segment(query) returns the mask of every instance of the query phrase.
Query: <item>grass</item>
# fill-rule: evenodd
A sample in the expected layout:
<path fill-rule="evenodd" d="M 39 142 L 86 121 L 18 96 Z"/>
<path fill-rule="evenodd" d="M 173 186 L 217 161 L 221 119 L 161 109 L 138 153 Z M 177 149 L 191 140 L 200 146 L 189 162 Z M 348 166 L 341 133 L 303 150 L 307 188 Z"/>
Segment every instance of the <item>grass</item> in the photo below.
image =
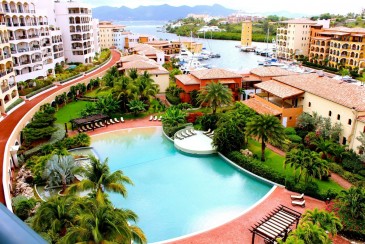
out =
<path fill-rule="evenodd" d="M 75 101 L 70 103 L 69 103 L 64 106 L 57 111 L 55 115 L 56 119 L 56 123 L 60 123 L 62 124 L 67 123 L 72 119 L 82 117 L 81 115 L 81 111 L 87 106 L 85 105 L 91 102 L 85 101 Z"/>
<path fill-rule="evenodd" d="M 271 150 L 267 148 L 266 147 L 265 154 L 266 161 L 262 163 L 267 165 L 273 170 L 280 173 L 284 174 L 286 176 L 290 176 L 294 175 L 294 170 L 293 168 L 288 166 L 284 169 L 284 163 L 285 157 L 279 155 Z M 319 188 L 323 193 L 328 192 L 326 191 L 330 189 L 333 191 L 338 192 L 344 189 L 339 185 L 337 183 L 330 179 L 329 181 L 323 181 L 318 179 L 314 179 L 314 182 L 318 184 Z M 251 139 L 249 142 L 248 149 L 251 151 L 260 158 L 261 158 L 261 143 Z"/>
<path fill-rule="evenodd" d="M 113 88 L 109 88 L 101 87 L 103 88 L 98 88 L 89 92 L 85 94 L 88 97 L 93 97 L 97 98 L 95 97 L 107 96 L 111 94 L 111 89 Z"/>

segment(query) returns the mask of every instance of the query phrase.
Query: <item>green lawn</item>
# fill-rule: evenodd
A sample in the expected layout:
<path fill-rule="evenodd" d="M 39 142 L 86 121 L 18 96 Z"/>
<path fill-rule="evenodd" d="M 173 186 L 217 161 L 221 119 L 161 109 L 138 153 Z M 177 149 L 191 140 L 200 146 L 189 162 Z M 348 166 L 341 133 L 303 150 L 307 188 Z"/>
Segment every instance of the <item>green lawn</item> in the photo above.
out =
<path fill-rule="evenodd" d="M 85 105 L 91 102 L 85 101 L 75 101 L 70 103 L 69 103 L 58 110 L 55 115 L 56 119 L 56 123 L 59 123 L 63 124 L 68 122 L 72 119 L 82 117 L 81 115 L 81 111 L 87 106 Z"/>
<path fill-rule="evenodd" d="M 85 94 L 85 96 L 90 97 L 95 97 L 106 96 L 111 94 L 111 89 L 113 88 L 106 88 L 102 90 L 101 88 L 97 88 L 97 89 L 91 91 Z"/>
<path fill-rule="evenodd" d="M 266 162 L 265 160 L 264 164 L 268 165 L 272 170 L 285 174 L 287 176 L 291 176 L 295 173 L 294 172 L 293 168 L 288 166 L 284 169 L 284 162 L 285 158 L 266 148 L 265 153 Z M 330 189 L 336 192 L 338 192 L 344 189 L 342 187 L 332 180 L 326 181 L 315 179 L 314 182 L 316 182 L 322 192 L 326 192 Z M 249 140 L 249 142 L 248 149 L 258 156 L 259 159 L 261 156 L 261 143 L 258 142 L 254 140 Z"/>

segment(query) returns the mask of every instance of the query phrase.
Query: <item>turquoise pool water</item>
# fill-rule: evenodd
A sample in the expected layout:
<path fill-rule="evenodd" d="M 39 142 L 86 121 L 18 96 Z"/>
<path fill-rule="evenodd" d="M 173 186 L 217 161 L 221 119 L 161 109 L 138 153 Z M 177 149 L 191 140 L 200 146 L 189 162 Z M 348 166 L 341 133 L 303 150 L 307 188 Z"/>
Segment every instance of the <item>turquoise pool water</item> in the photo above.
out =
<path fill-rule="evenodd" d="M 272 185 L 265 183 L 239 171 L 217 155 L 200 157 L 183 154 L 175 149 L 173 143 L 165 138 L 160 127 L 131 129 L 99 135 L 92 136 L 92 146 L 101 159 L 109 158 L 109 165 L 112 171 L 120 169 L 133 180 L 135 186 L 128 186 L 128 195 L 126 199 L 117 194 L 110 194 L 111 200 L 116 207 L 130 209 L 137 213 L 139 220 L 137 224 L 145 233 L 149 242 L 156 242 L 178 237 L 211 228 L 222 224 L 237 216 L 254 204 L 270 191 Z"/>

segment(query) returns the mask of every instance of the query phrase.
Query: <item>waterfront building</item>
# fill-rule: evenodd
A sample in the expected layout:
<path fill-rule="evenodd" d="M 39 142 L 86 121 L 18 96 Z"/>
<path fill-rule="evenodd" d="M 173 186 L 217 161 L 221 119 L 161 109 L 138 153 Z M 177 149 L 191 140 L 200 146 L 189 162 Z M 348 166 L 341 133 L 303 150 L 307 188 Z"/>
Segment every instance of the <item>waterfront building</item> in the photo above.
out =
<path fill-rule="evenodd" d="M 147 44 L 137 44 L 131 49 L 131 53 L 134 54 L 138 54 L 144 56 L 145 56 L 150 59 L 155 61 L 156 62 L 160 65 L 166 63 L 164 62 L 169 60 L 169 56 L 165 55 L 165 54 L 163 51 L 153 47 Z"/>
<path fill-rule="evenodd" d="M 120 73 L 124 74 L 127 73 L 128 75 L 128 71 L 132 69 L 137 69 L 138 74 L 142 74 L 146 71 L 154 81 L 159 87 L 159 91 L 164 93 L 169 85 L 169 72 L 154 60 L 150 59 L 143 55 L 135 54 L 133 55 L 125 56 L 120 59 L 117 63 L 117 67 Z"/>
<path fill-rule="evenodd" d="M 319 115 L 330 119 L 332 124 L 337 123 L 341 123 L 343 129 L 340 138 L 339 142 L 356 151 L 359 144 L 356 138 L 359 134 L 365 130 L 365 87 L 337 80 L 324 76 L 320 73 L 310 73 L 306 74 L 300 74 L 274 77 L 270 80 L 265 81 L 254 85 L 256 89 L 261 89 L 249 99 L 243 102 L 258 113 L 276 115 L 285 127 L 294 127 L 297 121 L 297 117 L 303 112 L 311 114 L 315 112 Z"/>
<path fill-rule="evenodd" d="M 310 34 L 311 26 L 316 25 L 317 22 L 306 19 L 291 19 L 293 20 L 280 21 L 277 30 L 276 42 L 277 48 L 277 57 L 285 59 L 292 59 L 296 57 L 301 55 L 308 56 L 309 52 Z"/>
<path fill-rule="evenodd" d="M 365 28 L 348 28 L 344 27 L 324 28 L 321 26 L 313 26 L 311 29 L 311 37 L 309 57 L 309 61 L 313 63 L 327 66 L 339 69 L 343 67 L 350 68 L 352 71 L 357 69 L 360 71 L 365 68 Z"/>
<path fill-rule="evenodd" d="M 194 90 L 199 91 L 208 84 L 214 82 L 219 82 L 231 89 L 233 97 L 231 98 L 236 101 L 240 99 L 240 95 L 237 89 L 242 87 L 242 76 L 239 74 L 225 69 L 216 68 L 212 69 L 209 69 L 193 71 L 189 74 L 177 75 L 175 77 L 176 81 L 176 85 L 185 91 L 180 95 L 182 102 L 189 102 L 191 99 L 190 93 Z"/>
<path fill-rule="evenodd" d="M 55 18 L 59 27 L 61 28 L 64 49 L 65 61 L 69 63 L 71 62 L 84 63 L 92 63 L 95 56 L 95 52 L 100 51 L 95 49 L 94 40 L 95 42 L 94 34 L 98 35 L 98 25 L 93 21 L 91 8 L 82 3 L 71 1 L 64 1 L 58 0 L 54 2 Z"/>
<path fill-rule="evenodd" d="M 54 69 L 56 64 L 60 64 L 64 62 L 63 46 L 61 33 L 57 26 L 49 23 L 53 20 L 52 16 L 48 15 L 48 11 L 42 5 L 41 0 L 37 6 L 35 1 L 30 0 L 28 1 L 15 2 L 11 1 L 3 1 L 1 5 L 1 9 L 4 14 L 5 20 L 8 30 L 9 41 L 11 53 L 14 65 L 14 70 L 17 82 L 26 81 L 40 77 L 45 77 L 54 74 Z"/>
<path fill-rule="evenodd" d="M 125 45 L 125 36 L 131 34 L 131 33 L 125 30 L 125 26 L 123 25 L 115 25 L 110 21 L 100 21 L 99 23 L 100 39 L 100 46 L 102 49 L 107 48 L 116 48 L 122 50 L 124 49 Z"/>
<path fill-rule="evenodd" d="M 181 43 L 176 41 L 153 41 L 145 43 L 151 46 L 164 52 L 166 56 L 167 55 L 176 54 L 180 53 L 181 45 Z"/>
<path fill-rule="evenodd" d="M 241 45 L 244 46 L 248 47 L 252 45 L 252 22 L 250 21 L 243 21 L 242 23 L 241 40 Z"/>
<path fill-rule="evenodd" d="M 183 47 L 187 48 L 190 52 L 195 53 L 199 53 L 201 52 L 203 48 L 203 44 L 201 43 L 199 43 L 189 39 L 190 40 L 186 39 L 182 39 L 184 40 L 180 40 L 180 42 L 182 46 Z"/>
<path fill-rule="evenodd" d="M 150 42 L 157 40 L 157 38 L 153 36 L 144 34 L 130 34 L 126 36 L 125 37 L 125 45 L 124 47 L 125 49 L 134 48 L 136 45 L 145 43 Z"/>
<path fill-rule="evenodd" d="M 245 21 L 249 21 L 254 22 L 260 21 L 265 19 L 266 18 L 258 14 L 252 13 L 238 12 L 230 15 L 226 18 L 227 22 L 227 23 L 234 24 L 241 23 Z"/>
<path fill-rule="evenodd" d="M 14 67 L 11 52 L 9 41 L 9 32 L 5 23 L 6 23 L 5 15 L 3 11 L 1 11 L 0 16 L 0 87 L 1 85 L 0 94 L 0 121 L 2 117 L 6 110 L 14 101 L 18 99 L 18 90 L 16 85 L 15 74 L 13 68 Z"/>

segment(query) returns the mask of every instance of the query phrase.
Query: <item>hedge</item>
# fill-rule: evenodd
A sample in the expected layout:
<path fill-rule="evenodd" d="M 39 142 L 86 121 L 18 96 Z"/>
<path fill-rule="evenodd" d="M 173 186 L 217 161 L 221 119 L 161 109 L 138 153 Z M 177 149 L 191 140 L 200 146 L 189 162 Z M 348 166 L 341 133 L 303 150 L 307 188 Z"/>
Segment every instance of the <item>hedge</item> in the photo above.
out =
<path fill-rule="evenodd" d="M 58 82 L 62 83 L 60 84 L 67 82 L 71 80 L 79 77 L 83 75 L 82 73 L 75 75 L 68 78 L 64 80 Z"/>
<path fill-rule="evenodd" d="M 51 84 L 49 85 L 44 87 L 38 90 L 34 91 L 30 93 L 25 96 L 27 99 L 44 91 L 50 89 L 50 88 L 55 86 L 55 84 Z"/>
<path fill-rule="evenodd" d="M 325 193 L 321 192 L 318 186 L 315 182 L 310 182 L 306 184 L 301 183 L 296 183 L 293 177 L 289 177 L 287 178 L 282 174 L 278 172 L 274 171 L 269 167 L 260 161 L 259 160 L 242 155 L 239 151 L 234 151 L 228 154 L 228 158 L 235 163 L 241 167 L 257 175 L 279 184 L 284 185 L 289 190 L 303 193 L 306 195 L 322 200 L 326 200 L 327 198 L 334 199 L 338 194 L 330 190 Z"/>
<path fill-rule="evenodd" d="M 170 104 L 175 105 L 179 104 L 181 102 L 180 97 L 178 97 L 174 96 L 169 93 L 164 94 L 166 95 L 166 99 L 168 100 Z"/>
<path fill-rule="evenodd" d="M 9 111 L 18 105 L 23 102 L 23 99 L 19 98 L 17 100 L 13 102 L 10 106 L 6 108 L 5 112 L 8 112 Z"/>

